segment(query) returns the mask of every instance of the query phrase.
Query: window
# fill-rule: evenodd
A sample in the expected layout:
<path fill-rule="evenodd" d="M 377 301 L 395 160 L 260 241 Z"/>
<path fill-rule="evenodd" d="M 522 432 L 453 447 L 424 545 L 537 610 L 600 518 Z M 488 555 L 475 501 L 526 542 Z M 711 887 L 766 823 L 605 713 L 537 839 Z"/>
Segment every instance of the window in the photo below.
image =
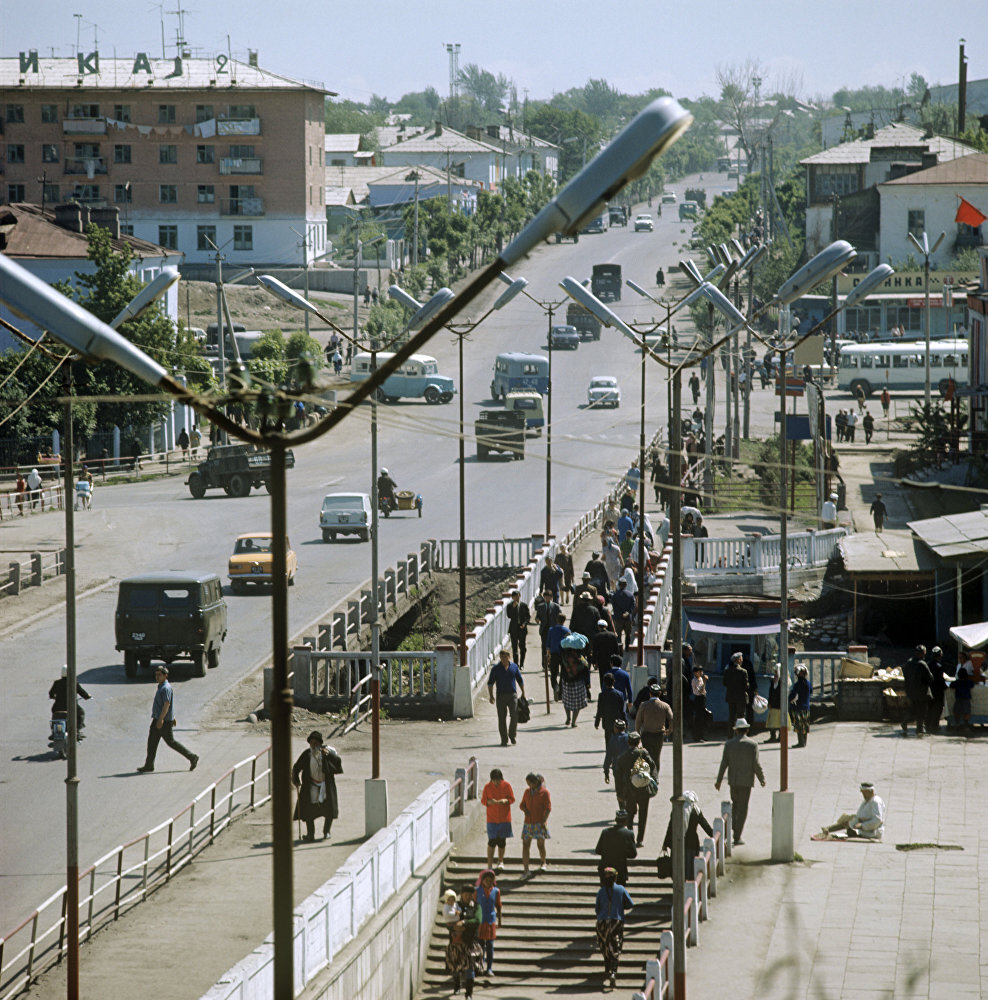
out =
<path fill-rule="evenodd" d="M 132 146 L 125 144 L 114 146 L 114 162 L 120 164 L 130 164 L 132 161 Z"/>
<path fill-rule="evenodd" d="M 177 145 L 171 144 L 164 144 L 159 146 L 159 164 L 177 164 Z"/>
<path fill-rule="evenodd" d="M 158 124 L 174 124 L 176 121 L 176 106 L 163 104 L 158 106 Z"/>
<path fill-rule="evenodd" d="M 197 202 L 201 204 L 211 204 L 215 203 L 215 189 L 213 185 L 199 185 L 197 188 Z"/>
<path fill-rule="evenodd" d="M 196 160 L 197 164 L 213 164 L 215 161 L 215 153 L 214 146 L 210 145 L 197 145 L 196 150 Z"/>
<path fill-rule="evenodd" d="M 26 190 L 24 184 L 17 183 L 7 184 L 7 201 L 11 203 L 26 201 Z"/>
<path fill-rule="evenodd" d="M 197 249 L 201 251 L 209 251 L 214 249 L 217 241 L 217 231 L 215 226 L 209 225 L 199 225 L 197 228 Z"/>
<path fill-rule="evenodd" d="M 840 367 L 847 369 L 857 369 L 857 356 L 851 354 L 845 353 L 841 355 L 840 362 Z"/>
<path fill-rule="evenodd" d="M 43 184 L 43 197 L 46 203 L 56 203 L 60 201 L 60 190 L 58 184 Z"/>
<path fill-rule="evenodd" d="M 57 144 L 42 144 L 42 161 L 46 163 L 55 163 L 59 162 L 59 148 Z"/>
<path fill-rule="evenodd" d="M 131 184 L 129 183 L 114 185 L 114 203 L 132 203 L 132 197 Z"/>
<path fill-rule="evenodd" d="M 96 119 L 100 117 L 98 104 L 77 104 L 72 106 L 69 115 L 69 119 Z"/>
<path fill-rule="evenodd" d="M 44 123 L 54 123 L 58 122 L 58 105 L 54 104 L 41 104 L 41 121 Z"/>
<path fill-rule="evenodd" d="M 114 104 L 113 119 L 123 122 L 131 122 L 131 106 L 128 104 Z"/>
<path fill-rule="evenodd" d="M 229 145 L 229 157 L 233 159 L 250 159 L 255 158 L 255 149 L 254 145 Z"/>
<path fill-rule="evenodd" d="M 896 354 L 892 356 L 892 368 L 908 368 L 910 360 L 908 355 L 904 354 Z"/>
<path fill-rule="evenodd" d="M 250 225 L 234 225 L 234 250 L 248 251 L 253 249 L 253 227 Z"/>
<path fill-rule="evenodd" d="M 230 105 L 228 111 L 228 118 L 233 119 L 251 119 L 256 117 L 255 110 L 255 106 L 251 105 Z"/>
<path fill-rule="evenodd" d="M 861 369 L 872 368 L 874 365 L 874 355 L 862 354 L 859 360 Z"/>
<path fill-rule="evenodd" d="M 930 355 L 930 363 L 931 367 L 940 367 L 941 363 L 940 355 L 932 353 Z"/>
<path fill-rule="evenodd" d="M 178 227 L 175 225 L 159 225 L 158 230 L 158 244 L 164 248 L 178 250 Z"/>
<path fill-rule="evenodd" d="M 169 204 L 173 204 L 177 203 L 177 185 L 168 184 L 166 185 L 159 185 L 159 199 L 160 203 Z"/>
<path fill-rule="evenodd" d="M 214 112 L 213 105 L 196 105 L 195 112 L 195 122 L 198 123 L 204 122 L 214 118 Z"/>
<path fill-rule="evenodd" d="M 6 123 L 24 123 L 24 109 L 23 105 L 17 104 L 8 104 L 6 107 Z"/>
<path fill-rule="evenodd" d="M 127 236 L 134 237 L 134 223 L 120 223 L 120 232 L 121 236 Z"/>
<path fill-rule="evenodd" d="M 7 162 L 13 164 L 23 164 L 25 161 L 25 146 L 22 144 L 8 144 L 7 149 Z"/>
<path fill-rule="evenodd" d="M 920 239 L 925 229 L 925 210 L 909 210 L 907 217 L 907 226 L 908 232 Z"/>
<path fill-rule="evenodd" d="M 74 154 L 76 159 L 98 159 L 100 156 L 100 147 L 99 143 L 74 143 Z"/>
<path fill-rule="evenodd" d="M 835 194 L 843 196 L 856 192 L 859 188 L 859 178 L 856 169 L 841 165 L 817 165 L 813 171 L 813 200 L 821 200 L 828 199 Z"/>
<path fill-rule="evenodd" d="M 72 193 L 71 198 L 82 203 L 93 203 L 101 201 L 100 190 L 100 186 L 93 184 L 87 184 L 83 185 L 77 185 Z"/>

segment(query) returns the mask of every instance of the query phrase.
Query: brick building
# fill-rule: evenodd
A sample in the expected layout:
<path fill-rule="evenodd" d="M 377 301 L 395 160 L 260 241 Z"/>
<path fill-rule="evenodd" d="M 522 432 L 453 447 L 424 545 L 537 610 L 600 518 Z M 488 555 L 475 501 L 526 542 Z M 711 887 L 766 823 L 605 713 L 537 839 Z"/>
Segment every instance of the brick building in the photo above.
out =
<path fill-rule="evenodd" d="M 73 58 L 42 58 L 34 51 L 0 60 L 0 201 L 8 203 L 78 201 L 93 207 L 118 206 L 122 232 L 183 253 L 186 266 L 210 262 L 211 242 L 222 248 L 225 259 L 232 264 L 299 264 L 326 251 L 324 140 L 324 88 L 262 70 L 253 53 L 247 64 L 222 54 L 212 58 L 155 59 L 140 51 L 130 58 L 101 59 L 98 51 Z"/>

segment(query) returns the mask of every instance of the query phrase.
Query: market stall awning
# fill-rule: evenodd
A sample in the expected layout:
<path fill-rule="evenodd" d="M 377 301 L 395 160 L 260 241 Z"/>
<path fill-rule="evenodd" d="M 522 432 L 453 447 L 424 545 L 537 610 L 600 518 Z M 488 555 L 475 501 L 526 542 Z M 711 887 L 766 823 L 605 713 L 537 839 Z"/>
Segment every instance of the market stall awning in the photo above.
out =
<path fill-rule="evenodd" d="M 988 622 L 982 622 L 973 624 L 952 627 L 949 631 L 951 636 L 962 646 L 969 649 L 980 649 L 988 644 Z"/>
<path fill-rule="evenodd" d="M 687 623 L 694 632 L 740 635 L 754 635 L 779 633 L 780 621 L 761 617 L 731 617 L 698 612 L 690 610 L 686 614 Z"/>

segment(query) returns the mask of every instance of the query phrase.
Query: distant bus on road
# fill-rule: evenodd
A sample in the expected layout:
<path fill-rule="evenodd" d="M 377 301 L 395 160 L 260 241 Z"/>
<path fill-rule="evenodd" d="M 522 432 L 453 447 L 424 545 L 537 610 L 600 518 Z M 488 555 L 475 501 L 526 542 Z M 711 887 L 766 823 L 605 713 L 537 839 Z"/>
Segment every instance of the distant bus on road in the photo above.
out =
<path fill-rule="evenodd" d="M 837 389 L 856 393 L 858 386 L 862 388 L 866 397 L 884 387 L 894 390 L 921 390 L 925 388 L 926 341 L 894 342 L 885 341 L 860 344 L 851 344 L 841 347 Z M 939 387 L 952 377 L 958 384 L 966 384 L 968 371 L 968 344 L 966 340 L 954 339 L 931 340 L 930 363 L 931 386 Z"/>

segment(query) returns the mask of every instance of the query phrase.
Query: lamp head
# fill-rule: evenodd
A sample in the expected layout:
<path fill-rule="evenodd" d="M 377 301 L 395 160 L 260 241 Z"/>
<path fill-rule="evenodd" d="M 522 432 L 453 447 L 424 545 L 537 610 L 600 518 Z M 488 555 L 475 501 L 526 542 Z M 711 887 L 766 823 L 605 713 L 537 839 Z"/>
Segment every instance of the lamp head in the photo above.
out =
<path fill-rule="evenodd" d="M 124 322 L 142 315 L 176 283 L 180 277 L 178 269 L 173 267 L 166 267 L 131 300 L 109 324 L 112 328 L 116 329 Z"/>
<path fill-rule="evenodd" d="M 845 308 L 854 307 L 895 273 L 890 265 L 882 263 L 872 270 L 847 296 L 845 302 Z"/>
<path fill-rule="evenodd" d="M 929 254 L 930 250 L 929 249 L 928 238 L 925 230 L 922 234 L 922 242 L 912 232 L 908 232 L 907 236 L 918 252 L 925 257 Z"/>
<path fill-rule="evenodd" d="M 704 279 L 701 275 L 698 268 L 692 260 L 687 259 L 685 260 L 680 260 L 679 265 L 681 271 L 688 280 L 697 287 L 702 283 Z"/>
<path fill-rule="evenodd" d="M 427 302 L 418 309 L 408 322 L 409 330 L 417 330 L 423 326 L 439 312 L 441 308 L 454 298 L 454 293 L 447 286 L 438 290 Z"/>
<path fill-rule="evenodd" d="M 630 279 L 626 279 L 627 286 L 644 298 L 652 299 L 652 296 L 634 281 Z"/>
<path fill-rule="evenodd" d="M 718 287 L 708 282 L 704 282 L 698 290 L 713 306 L 725 316 L 730 323 L 741 326 L 745 325 L 745 317 L 723 293 Z"/>
<path fill-rule="evenodd" d="M 511 282 L 509 286 L 496 300 L 493 307 L 497 311 L 507 304 L 522 291 L 528 284 L 527 279 L 523 278 L 518 278 Z"/>
<path fill-rule="evenodd" d="M 785 282 L 778 290 L 777 298 L 780 304 L 788 305 L 808 292 L 817 285 L 831 277 L 855 258 L 857 254 L 853 247 L 846 241 L 838 239 L 816 255 Z"/>
<path fill-rule="evenodd" d="M 272 275 L 256 275 L 257 282 L 264 288 L 285 302 L 298 309 L 312 313 L 319 312 L 303 295 L 290 288 Z"/>
<path fill-rule="evenodd" d="M 586 221 L 606 209 L 607 202 L 629 182 L 643 175 L 648 169 L 653 159 L 682 134 L 693 120 L 691 115 L 672 98 L 664 97 L 651 102 L 527 224 L 517 238 L 502 251 L 499 258 L 505 266 L 510 266 L 531 251 L 536 244 L 554 233 L 576 234 Z"/>
<path fill-rule="evenodd" d="M 617 329 L 630 338 L 638 342 L 640 338 L 611 310 L 578 281 L 568 275 L 558 285 L 564 292 L 598 318 L 603 325 Z"/>
<path fill-rule="evenodd" d="M 0 254 L 0 297 L 14 312 L 26 318 L 90 362 L 111 361 L 152 385 L 160 385 L 168 376 L 168 372 L 111 327 L 5 255 Z"/>
<path fill-rule="evenodd" d="M 421 303 L 399 286 L 395 285 L 391 285 L 388 289 L 388 294 L 390 298 L 397 301 L 402 305 L 411 310 L 416 311 L 423 307 Z"/>

